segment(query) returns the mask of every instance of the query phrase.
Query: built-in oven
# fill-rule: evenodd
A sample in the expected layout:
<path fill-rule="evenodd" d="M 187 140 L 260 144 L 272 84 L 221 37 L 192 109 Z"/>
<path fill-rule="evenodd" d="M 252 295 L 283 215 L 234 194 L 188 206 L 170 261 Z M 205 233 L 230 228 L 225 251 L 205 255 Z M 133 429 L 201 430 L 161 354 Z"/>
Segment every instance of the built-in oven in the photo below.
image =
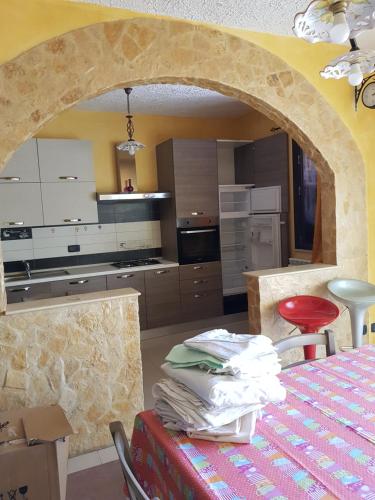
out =
<path fill-rule="evenodd" d="M 190 264 L 202 262 L 207 262 L 220 260 L 220 249 L 219 226 L 200 226 L 198 227 L 181 227 L 177 229 L 178 250 L 179 264 Z"/>

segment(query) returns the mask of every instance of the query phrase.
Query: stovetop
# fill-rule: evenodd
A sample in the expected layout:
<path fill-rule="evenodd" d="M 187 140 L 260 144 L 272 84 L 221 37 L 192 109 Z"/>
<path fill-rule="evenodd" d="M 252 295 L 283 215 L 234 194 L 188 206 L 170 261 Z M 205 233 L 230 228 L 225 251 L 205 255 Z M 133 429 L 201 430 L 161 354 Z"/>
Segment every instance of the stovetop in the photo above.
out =
<path fill-rule="evenodd" d="M 160 260 L 149 258 L 151 259 L 142 259 L 127 261 L 122 261 L 111 264 L 113 266 L 119 268 L 126 268 L 142 266 L 154 265 L 161 264 Z"/>

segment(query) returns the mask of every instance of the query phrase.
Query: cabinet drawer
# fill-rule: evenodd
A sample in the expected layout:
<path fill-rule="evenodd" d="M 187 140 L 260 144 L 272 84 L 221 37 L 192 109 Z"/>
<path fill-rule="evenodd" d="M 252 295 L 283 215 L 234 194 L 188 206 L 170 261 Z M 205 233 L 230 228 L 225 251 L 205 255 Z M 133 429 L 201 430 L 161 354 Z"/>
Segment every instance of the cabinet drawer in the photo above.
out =
<path fill-rule="evenodd" d="M 11 158 L 7 163 L 4 170 L 0 174 L 0 183 L 29 182 L 33 182 L 37 183 L 40 182 L 36 139 L 30 139 L 20 146 L 15 152 Z"/>
<path fill-rule="evenodd" d="M 191 279 L 181 280 L 180 285 L 181 293 L 188 292 L 196 292 L 210 290 L 220 290 L 221 292 L 222 287 L 222 283 L 221 276 L 212 276 L 202 277 L 201 276 Z"/>
<path fill-rule="evenodd" d="M 39 226 L 43 225 L 43 215 L 41 197 L 40 183 L 11 183 L 9 184 L 0 184 L 0 227 L 22 227 Z"/>
<path fill-rule="evenodd" d="M 37 284 L 18 285 L 20 286 L 14 285 L 15 286 L 6 287 L 7 299 L 7 304 L 22 302 L 32 300 L 46 299 L 52 297 L 51 287 L 51 283 L 35 283 Z"/>
<path fill-rule="evenodd" d="M 145 289 L 144 276 L 144 272 L 128 272 L 124 271 L 123 273 L 107 275 L 107 289 L 109 290 L 123 288 L 133 288 L 144 294 Z"/>
<path fill-rule="evenodd" d="M 41 182 L 55 182 L 70 183 L 95 180 L 93 168 L 92 143 L 88 141 L 69 139 L 37 139 L 38 143 L 38 148 Z"/>
<path fill-rule="evenodd" d="M 96 186 L 94 182 L 80 182 L 71 184 L 57 183 L 41 183 L 44 217 L 44 225 L 58 225 L 84 223 L 98 223 L 97 203 L 95 197 Z"/>
<path fill-rule="evenodd" d="M 179 274 L 178 267 L 173 267 L 171 268 L 167 268 L 151 270 L 145 272 L 145 280 L 146 288 L 147 292 L 154 288 L 159 289 L 161 286 L 163 290 L 169 287 L 179 287 Z"/>
<path fill-rule="evenodd" d="M 182 316 L 184 321 L 189 321 L 223 315 L 223 298 L 221 290 L 211 290 L 209 291 L 192 292 L 182 293 L 181 296 L 181 300 Z"/>
<path fill-rule="evenodd" d="M 220 261 L 215 261 L 217 262 L 212 262 L 195 264 L 183 265 L 179 267 L 180 277 L 181 280 L 190 279 L 194 279 L 200 277 L 217 276 L 221 277 L 221 265 Z"/>
<path fill-rule="evenodd" d="M 73 278 L 69 280 L 64 280 L 52 282 L 51 285 L 52 295 L 55 297 L 87 293 L 99 291 L 106 290 L 106 276 L 97 276 L 99 277 L 87 278 Z"/>

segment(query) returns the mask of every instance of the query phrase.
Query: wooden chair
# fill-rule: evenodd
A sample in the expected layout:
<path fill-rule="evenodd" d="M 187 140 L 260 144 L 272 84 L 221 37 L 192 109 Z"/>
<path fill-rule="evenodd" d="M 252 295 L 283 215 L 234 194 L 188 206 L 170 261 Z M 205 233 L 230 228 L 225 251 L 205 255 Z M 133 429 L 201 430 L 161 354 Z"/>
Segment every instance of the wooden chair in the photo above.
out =
<path fill-rule="evenodd" d="M 150 500 L 137 480 L 134 475 L 131 468 L 131 460 L 129 446 L 122 423 L 118 421 L 110 423 L 110 430 L 118 455 L 128 491 L 130 500 Z"/>
<path fill-rule="evenodd" d="M 320 333 L 297 335 L 290 337 L 284 338 L 278 341 L 274 342 L 274 346 L 279 354 L 281 354 L 288 350 L 293 349 L 299 347 L 303 347 L 307 345 L 326 345 L 326 353 L 327 357 L 336 354 L 335 343 L 334 335 L 332 330 L 325 330 L 324 333 Z M 289 368 L 303 364 L 312 361 L 312 360 L 303 361 L 297 362 L 284 367 L 283 369 Z"/>

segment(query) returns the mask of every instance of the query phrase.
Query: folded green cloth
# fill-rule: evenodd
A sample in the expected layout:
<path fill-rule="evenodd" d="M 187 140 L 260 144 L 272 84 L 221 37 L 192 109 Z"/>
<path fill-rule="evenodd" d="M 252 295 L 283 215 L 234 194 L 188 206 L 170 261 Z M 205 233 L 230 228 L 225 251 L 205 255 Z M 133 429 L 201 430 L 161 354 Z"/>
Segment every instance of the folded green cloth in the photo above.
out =
<path fill-rule="evenodd" d="M 223 362 L 217 358 L 207 353 L 197 350 L 189 348 L 182 344 L 174 346 L 166 357 L 165 360 L 171 363 L 174 368 L 186 368 L 199 365 L 204 365 L 211 369 L 222 369 L 224 366 Z"/>

